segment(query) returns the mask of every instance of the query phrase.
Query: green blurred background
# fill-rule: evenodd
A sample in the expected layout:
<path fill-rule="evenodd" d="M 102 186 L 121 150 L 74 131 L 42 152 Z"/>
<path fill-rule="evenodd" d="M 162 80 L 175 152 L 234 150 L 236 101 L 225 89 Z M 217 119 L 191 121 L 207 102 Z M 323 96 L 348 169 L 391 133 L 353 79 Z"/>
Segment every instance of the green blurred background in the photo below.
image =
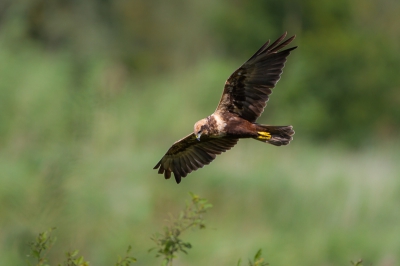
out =
<path fill-rule="evenodd" d="M 247 259 L 260 248 L 270 265 L 350 265 L 349 261 L 363 258 L 367 265 L 400 265 L 400 87 L 400 4 L 399 0 L 271 1 L 95 0 L 2 0 L 0 7 L 0 265 L 24 265 L 29 243 L 41 231 L 56 225 L 57 243 L 49 256 L 53 264 L 61 262 L 65 251 L 78 249 L 92 265 L 112 265 L 131 243 L 138 265 L 159 265 L 159 261 L 146 251 L 153 245 L 149 237 L 161 229 L 169 213 L 175 213 L 182 209 L 190 191 L 208 199 L 214 206 L 207 215 L 208 230 L 187 234 L 186 240 L 194 245 L 189 255 L 182 255 L 175 265 L 235 265 L 240 257 Z M 285 32 L 298 35 L 293 44 L 300 47 L 290 56 L 283 75 L 260 122 L 281 125 L 292 124 L 297 132 L 293 142 L 288 147 L 276 147 L 249 140 L 240 142 L 234 149 L 205 168 L 191 174 L 180 185 L 159 175 L 152 168 L 173 142 L 191 132 L 194 122 L 212 113 L 217 105 L 226 78 L 247 59 L 268 39 L 275 39 Z"/>

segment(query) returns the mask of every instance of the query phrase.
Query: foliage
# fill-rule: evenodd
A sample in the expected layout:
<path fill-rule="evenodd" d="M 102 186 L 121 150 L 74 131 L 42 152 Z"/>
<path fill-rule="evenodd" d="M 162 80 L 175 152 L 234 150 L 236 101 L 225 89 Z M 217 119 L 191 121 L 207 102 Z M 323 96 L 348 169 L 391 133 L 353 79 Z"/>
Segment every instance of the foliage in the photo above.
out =
<path fill-rule="evenodd" d="M 178 251 L 187 254 L 187 249 L 189 249 L 193 246 L 188 242 L 184 242 L 181 238 L 181 235 L 186 231 L 190 229 L 204 229 L 205 227 L 203 216 L 212 205 L 208 203 L 206 199 L 201 198 L 197 195 L 190 193 L 192 198 L 191 201 L 186 203 L 186 208 L 176 217 L 170 215 L 168 222 L 169 225 L 165 226 L 163 233 L 156 233 L 152 238 L 156 245 L 157 246 L 149 250 L 156 250 L 156 257 L 164 257 L 162 265 L 172 265 L 173 259 L 176 258 Z"/>
<path fill-rule="evenodd" d="M 48 266 L 47 262 L 48 262 L 46 257 L 47 257 L 48 252 L 56 241 L 56 237 L 52 237 L 52 232 L 57 228 L 53 227 L 39 234 L 35 242 L 31 242 L 29 243 L 31 251 L 31 252 L 30 256 L 34 258 L 36 261 L 36 266 Z M 29 262 L 28 261 L 29 265 L 33 265 Z"/>
<path fill-rule="evenodd" d="M 355 262 L 351 261 L 351 265 L 354 266 L 362 266 L 362 261 L 363 263 L 362 259 L 360 259 L 356 261 Z"/>
<path fill-rule="evenodd" d="M 31 252 L 31 256 L 38 260 L 36 266 L 49 266 L 47 257 L 48 253 L 51 249 L 56 240 L 56 238 L 52 236 L 53 231 L 57 228 L 53 227 L 39 234 L 35 242 L 30 243 Z M 89 262 L 84 260 L 83 256 L 78 257 L 79 250 L 74 250 L 74 251 L 66 253 L 66 261 L 62 264 L 57 264 L 60 266 L 88 266 Z M 32 265 L 29 261 L 28 264 Z"/>
<path fill-rule="evenodd" d="M 117 263 L 116 262 L 115 266 L 128 266 L 132 263 L 135 263 L 137 261 L 136 258 L 135 258 L 131 256 L 130 255 L 132 248 L 133 247 L 129 246 L 126 253 L 125 257 L 121 258 L 122 257 L 119 257 Z"/>
<path fill-rule="evenodd" d="M 149 250 L 156 250 L 157 252 L 156 257 L 164 257 L 162 265 L 167 265 L 172 266 L 173 260 L 177 255 L 178 251 L 187 254 L 187 250 L 193 246 L 188 242 L 184 242 L 181 238 L 182 233 L 190 229 L 204 229 L 205 225 L 203 216 L 212 205 L 205 199 L 201 198 L 197 195 L 190 193 L 191 197 L 191 201 L 186 203 L 185 209 L 176 217 L 170 215 L 168 222 L 168 226 L 164 226 L 164 233 L 157 233 L 151 238 L 157 246 Z M 35 242 L 30 243 L 31 251 L 31 255 L 37 259 L 37 266 L 49 266 L 47 258 L 48 253 L 52 247 L 56 239 L 55 237 L 52 237 L 52 233 L 55 228 L 51 228 L 43 233 L 40 233 Z M 88 266 L 89 262 L 85 261 L 83 256 L 78 257 L 78 250 L 66 253 L 67 260 L 65 261 L 63 265 L 68 266 Z M 128 266 L 132 263 L 136 262 L 136 258 L 129 255 L 133 247 L 129 246 L 124 258 L 119 257 L 116 266 Z M 259 255 L 256 255 L 255 260 L 258 259 Z"/>
<path fill-rule="evenodd" d="M 173 266 L 173 259 L 177 257 L 177 253 L 180 252 L 187 254 L 187 250 L 193 246 L 188 242 L 184 242 L 181 238 L 182 233 L 190 229 L 204 229 L 205 225 L 203 216 L 212 205 L 205 199 L 201 198 L 197 195 L 190 193 L 191 197 L 191 201 L 186 203 L 186 208 L 176 217 L 170 215 L 168 222 L 169 225 L 164 227 L 164 233 L 156 233 L 151 239 L 155 242 L 156 246 L 148 251 L 157 250 L 156 257 L 164 257 L 161 265 Z M 37 261 L 36 266 L 49 266 L 47 258 L 48 253 L 57 239 L 51 235 L 56 228 L 54 227 L 39 234 L 35 242 L 30 242 L 31 254 Z M 89 266 L 89 262 L 84 260 L 83 256 L 78 257 L 79 250 L 65 253 L 67 258 L 63 265 L 66 266 Z M 119 257 L 115 266 L 127 266 L 138 261 L 133 257 L 129 255 L 133 247 L 129 246 L 125 258 Z M 268 265 L 261 256 L 261 248 L 255 255 L 253 261 L 249 260 L 249 266 L 264 266 Z M 241 261 L 239 259 L 238 266 L 240 266 Z"/>
<path fill-rule="evenodd" d="M 187 250 L 192 247 L 190 243 L 184 242 L 181 238 L 181 234 L 189 229 L 204 229 L 205 227 L 203 216 L 212 205 L 205 199 L 201 198 L 197 195 L 190 193 L 191 197 L 191 201 L 186 203 L 185 209 L 180 212 L 179 216 L 175 217 L 171 215 L 167 221 L 169 225 L 164 227 L 164 234 L 156 233 L 151 239 L 155 242 L 156 246 L 148 251 L 157 250 L 156 257 L 164 257 L 161 265 L 168 266 L 173 266 L 173 259 L 177 257 L 177 253 L 180 252 L 187 254 Z M 54 227 L 39 234 L 35 242 L 30 242 L 31 256 L 37 260 L 36 266 L 49 266 L 47 258 L 48 253 L 57 239 L 51 235 L 56 228 Z M 83 256 L 78 257 L 79 250 L 66 253 L 67 260 L 62 264 L 58 264 L 58 266 L 89 266 L 89 262 L 84 260 Z M 129 246 L 124 257 L 119 257 L 115 266 L 129 266 L 137 261 L 135 257 L 129 256 L 133 247 Z M 248 266 L 265 266 L 269 265 L 262 256 L 262 251 L 260 248 L 255 254 L 253 259 L 248 261 Z M 362 266 L 362 259 L 355 262 L 351 261 L 352 266 Z M 241 258 L 236 265 L 241 266 Z M 34 264 L 28 262 L 29 266 Z"/>
<path fill-rule="evenodd" d="M 39 234 L 35 242 L 30 243 L 31 254 L 29 256 L 37 260 L 36 266 L 49 266 L 47 257 L 49 252 L 53 246 L 57 238 L 52 236 L 53 231 L 57 228 L 53 227 Z M 87 261 L 85 261 L 83 256 L 78 256 L 79 250 L 74 250 L 74 251 L 66 253 L 66 260 L 62 264 L 58 264 L 58 266 L 88 266 L 91 264 Z M 119 257 L 119 258 L 115 266 L 128 266 L 137 261 L 135 258 L 129 255 L 131 251 L 131 246 L 129 246 L 124 258 Z M 29 266 L 34 264 L 28 261 Z"/>
<path fill-rule="evenodd" d="M 1 21 L 0 34 L 4 49 L 12 54 L 37 48 L 44 54 L 70 54 L 65 59 L 74 65 L 71 80 L 78 83 L 99 58 L 109 62 L 109 69 L 114 73 L 112 84 L 123 84 L 129 76 L 133 76 L 133 84 L 137 84 L 139 80 L 190 69 L 189 75 L 193 77 L 196 72 L 194 67 L 202 63 L 212 66 L 210 58 L 231 63 L 231 71 L 247 58 L 269 38 L 273 39 L 286 30 L 291 34 L 297 34 L 298 38 L 293 44 L 301 46 L 291 57 L 283 78 L 278 86 L 279 96 L 273 96 L 275 104 L 269 107 L 277 121 L 286 121 L 297 124 L 297 129 L 314 141 L 338 140 L 350 146 L 359 146 L 377 135 L 394 138 L 400 127 L 399 94 L 398 86 L 400 79 L 395 70 L 400 68 L 400 56 L 397 52 L 400 40 L 392 26 L 398 24 L 397 10 L 400 6 L 397 0 L 387 0 L 383 3 L 370 2 L 367 6 L 363 0 L 325 2 L 307 1 L 299 2 L 281 1 L 275 2 L 258 0 L 231 4 L 227 1 L 218 2 L 206 1 L 202 4 L 192 2 L 184 4 L 178 0 L 162 3 L 155 1 L 102 1 L 96 0 L 66 3 L 61 0 L 54 1 L 48 6 L 43 1 L 7 0 L 0 7 L 0 14 L 6 14 Z M 213 87 L 222 84 L 229 73 L 225 73 Z M 220 90 L 209 91 L 216 99 L 220 94 Z M 86 90 L 85 84 L 71 84 L 71 89 L 76 86 Z M 140 92 L 140 86 L 129 85 L 133 91 Z M 377 18 L 373 23 L 371 17 Z"/>
<path fill-rule="evenodd" d="M 265 266 L 270 265 L 264 261 L 265 259 L 261 257 L 262 253 L 262 251 L 260 248 L 255 255 L 253 259 L 254 260 L 249 260 L 248 265 L 251 266 Z M 237 266 L 241 266 L 241 260 L 239 260 Z"/>
<path fill-rule="evenodd" d="M 79 251 L 78 250 L 74 250 L 74 251 L 66 253 L 66 258 L 67 258 L 63 265 L 64 266 L 89 266 L 89 262 L 84 260 L 83 256 L 78 256 Z M 58 265 L 61 266 L 61 264 Z"/>

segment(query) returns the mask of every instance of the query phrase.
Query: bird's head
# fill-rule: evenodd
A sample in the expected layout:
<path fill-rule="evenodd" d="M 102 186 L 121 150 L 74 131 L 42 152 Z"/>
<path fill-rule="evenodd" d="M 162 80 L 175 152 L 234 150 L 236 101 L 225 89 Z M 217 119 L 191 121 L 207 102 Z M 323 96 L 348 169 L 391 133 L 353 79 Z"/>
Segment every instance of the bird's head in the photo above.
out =
<path fill-rule="evenodd" d="M 209 128 L 208 119 L 206 118 L 204 118 L 195 123 L 194 128 L 194 133 L 198 141 L 200 141 L 201 134 L 202 135 L 208 135 L 209 133 Z"/>

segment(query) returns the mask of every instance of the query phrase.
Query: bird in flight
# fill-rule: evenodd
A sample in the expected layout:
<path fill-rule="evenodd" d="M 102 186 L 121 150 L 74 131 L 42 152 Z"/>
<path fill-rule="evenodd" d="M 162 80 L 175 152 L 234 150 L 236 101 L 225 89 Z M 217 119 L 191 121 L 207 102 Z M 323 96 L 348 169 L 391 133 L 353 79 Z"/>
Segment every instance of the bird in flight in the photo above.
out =
<path fill-rule="evenodd" d="M 294 131 L 292 126 L 277 126 L 265 125 L 256 123 L 257 118 L 262 114 L 273 88 L 279 80 L 288 56 L 298 46 L 279 51 L 291 42 L 296 36 L 289 37 L 285 42 L 286 33 L 269 46 L 269 41 L 262 46 L 255 54 L 231 75 L 225 83 L 223 92 L 219 103 L 214 113 L 194 124 L 194 132 L 179 140 L 174 143 L 153 169 L 158 169 L 158 174 L 164 174 L 165 179 L 169 179 L 172 172 L 177 183 L 181 183 L 181 178 L 213 161 L 217 155 L 230 149 L 242 138 L 250 138 L 277 146 L 286 145 L 291 141 Z"/>

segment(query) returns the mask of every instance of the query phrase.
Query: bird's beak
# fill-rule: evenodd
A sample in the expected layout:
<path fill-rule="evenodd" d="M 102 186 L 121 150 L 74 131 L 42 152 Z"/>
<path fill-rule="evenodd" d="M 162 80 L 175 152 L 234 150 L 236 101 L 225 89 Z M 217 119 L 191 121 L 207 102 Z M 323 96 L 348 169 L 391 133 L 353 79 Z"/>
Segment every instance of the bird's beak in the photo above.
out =
<path fill-rule="evenodd" d="M 200 138 L 202 133 L 198 133 L 196 136 L 197 140 L 200 141 Z"/>

